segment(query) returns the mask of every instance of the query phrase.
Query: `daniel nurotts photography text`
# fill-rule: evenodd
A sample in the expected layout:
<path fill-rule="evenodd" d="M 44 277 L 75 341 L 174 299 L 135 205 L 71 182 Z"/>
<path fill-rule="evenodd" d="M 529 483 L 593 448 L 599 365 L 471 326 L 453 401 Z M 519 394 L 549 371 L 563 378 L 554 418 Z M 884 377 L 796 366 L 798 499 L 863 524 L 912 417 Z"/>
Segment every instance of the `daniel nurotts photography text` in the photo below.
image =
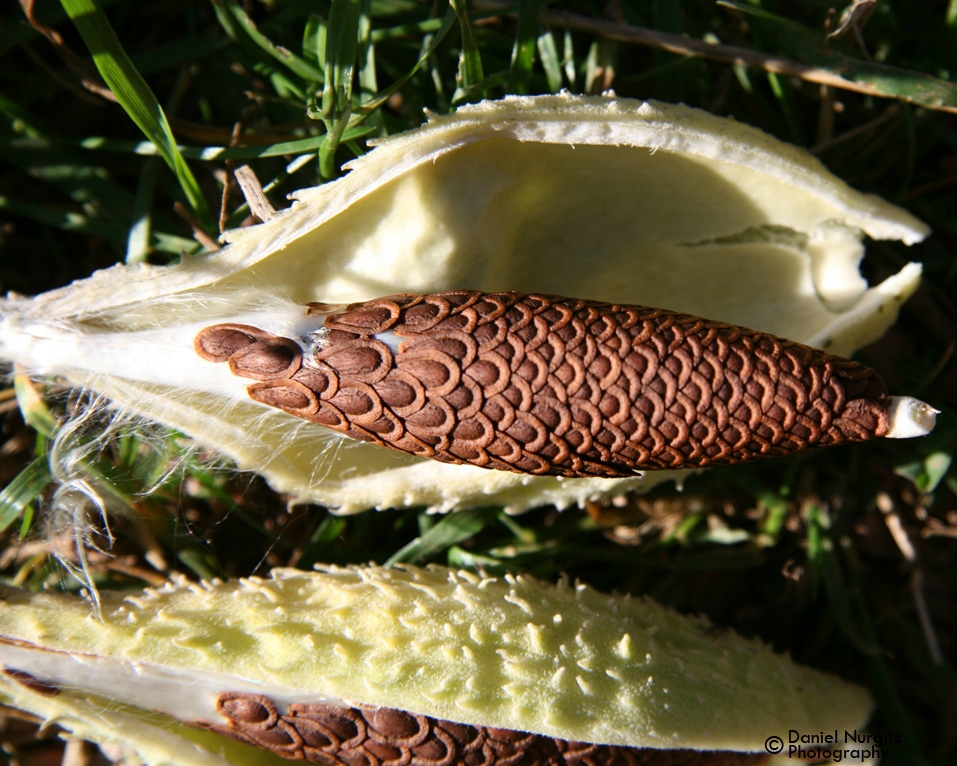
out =
<path fill-rule="evenodd" d="M 901 742 L 900 734 L 852 730 L 806 733 L 792 729 L 787 732 L 787 754 L 789 758 L 798 758 L 804 760 L 830 760 L 834 762 L 851 761 L 879 761 L 886 757 L 888 750 L 885 746 Z M 785 742 L 780 736 L 772 735 L 765 742 L 766 751 L 772 754 L 782 753 L 785 748 Z"/>

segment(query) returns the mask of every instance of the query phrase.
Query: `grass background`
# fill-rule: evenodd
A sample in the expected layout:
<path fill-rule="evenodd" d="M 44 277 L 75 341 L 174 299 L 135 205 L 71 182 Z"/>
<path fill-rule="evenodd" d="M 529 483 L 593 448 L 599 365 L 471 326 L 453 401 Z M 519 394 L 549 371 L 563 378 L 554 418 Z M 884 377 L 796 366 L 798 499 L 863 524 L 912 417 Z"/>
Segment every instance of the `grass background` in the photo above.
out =
<path fill-rule="evenodd" d="M 957 306 L 957 115 L 957 88 L 957 0 L 859 2 L 860 30 L 828 41 L 844 7 L 819 0 L 767 0 L 717 4 L 709 0 L 620 0 L 570 3 L 383 0 L 112 0 L 23 1 L 0 8 L 0 289 L 34 295 L 118 261 L 168 263 L 212 245 L 220 229 L 253 221 L 234 178 L 237 167 L 250 167 L 277 209 L 290 191 L 336 178 L 341 164 L 365 150 L 364 140 L 417 126 L 426 107 L 440 113 L 481 98 L 568 90 L 682 102 L 746 122 L 813 151 L 842 179 L 907 207 L 933 227 L 934 235 L 916 248 L 872 242 L 862 269 L 873 284 L 912 259 L 924 263 L 925 282 L 890 333 L 858 356 L 883 374 L 892 391 L 920 396 L 944 412 L 928 439 L 856 445 L 757 465 L 715 469 L 675 487 L 562 513 L 546 507 L 512 519 L 495 507 L 435 518 L 413 510 L 337 518 L 315 505 L 290 509 L 256 477 L 236 474 L 173 434 L 137 429 L 119 433 L 87 464 L 91 475 L 115 488 L 109 527 L 97 520 L 85 555 L 99 588 L 136 588 L 161 582 L 174 570 L 195 578 L 263 573 L 273 566 L 309 567 L 313 562 L 435 562 L 496 572 L 523 571 L 551 580 L 564 571 L 599 588 L 647 594 L 682 611 L 707 613 L 716 624 L 761 637 L 800 661 L 869 685 L 879 705 L 873 729 L 902 736 L 891 757 L 895 763 L 944 764 L 957 754 L 957 475 L 952 466 L 957 419 Z M 81 587 L 64 562 L 76 561 L 76 539 L 50 510 L 51 480 L 47 451 L 60 416 L 84 402 L 21 384 L 19 408 L 12 388 L 0 389 L 0 578 L 28 588 Z M 35 739 L 35 726 L 8 710 L 0 720 L 0 752 L 13 764 L 57 763 L 62 758 L 103 759 L 90 747 Z M 713 60 L 668 51 L 696 41 L 710 42 Z M 814 78 L 842 77 L 863 93 L 823 87 Z M 765 67 L 769 55 L 792 63 L 777 75 Z"/>

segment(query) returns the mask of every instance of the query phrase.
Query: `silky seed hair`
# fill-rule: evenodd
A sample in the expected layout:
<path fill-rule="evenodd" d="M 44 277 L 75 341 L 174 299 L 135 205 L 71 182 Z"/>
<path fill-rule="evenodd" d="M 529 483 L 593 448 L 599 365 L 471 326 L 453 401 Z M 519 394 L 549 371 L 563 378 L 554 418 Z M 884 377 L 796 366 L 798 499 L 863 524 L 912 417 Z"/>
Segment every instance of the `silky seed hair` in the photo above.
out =
<path fill-rule="evenodd" d="M 256 381 L 247 387 L 250 398 L 357 439 L 440 461 L 536 475 L 620 477 L 651 469 L 697 468 L 786 455 L 800 450 L 895 435 L 902 399 L 889 396 L 879 374 L 855 362 L 761 332 L 660 309 L 514 292 L 488 293 L 462 290 L 429 295 L 396 295 L 341 307 L 311 303 L 303 312 L 319 320 L 314 329 L 297 337 L 282 337 L 252 325 L 225 323 L 204 328 L 195 338 L 194 350 L 206 361 L 227 364 L 234 375 Z M 915 400 L 906 400 L 909 423 L 917 406 L 933 426 L 933 410 Z"/>

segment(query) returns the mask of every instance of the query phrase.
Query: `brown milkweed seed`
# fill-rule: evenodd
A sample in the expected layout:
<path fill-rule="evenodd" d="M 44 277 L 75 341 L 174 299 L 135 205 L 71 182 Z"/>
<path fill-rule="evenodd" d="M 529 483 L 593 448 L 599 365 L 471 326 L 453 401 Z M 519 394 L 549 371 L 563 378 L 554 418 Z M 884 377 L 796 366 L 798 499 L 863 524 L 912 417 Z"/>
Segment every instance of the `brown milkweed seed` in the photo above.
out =
<path fill-rule="evenodd" d="M 24 671 L 8 667 L 0 666 L 0 672 L 34 692 L 44 696 L 55 696 L 59 694 L 61 690 L 55 685 L 47 681 L 42 680 Z"/>
<path fill-rule="evenodd" d="M 220 694 L 216 705 L 226 724 L 197 721 L 196 725 L 292 759 L 332 766 L 380 764 L 391 766 L 755 766 L 768 760 L 765 754 L 728 751 L 666 750 L 572 742 L 542 735 L 497 728 L 461 724 L 383 707 L 350 708 L 317 704 L 291 704 L 285 714 L 279 711 L 274 701 L 264 695 L 233 692 Z"/>
<path fill-rule="evenodd" d="M 318 330 L 297 338 L 279 337 L 249 325 L 223 324 L 206 328 L 195 338 L 196 353 L 211 362 L 227 361 L 233 374 L 259 381 L 248 388 L 251 398 L 358 439 L 446 462 L 540 475 L 618 477 L 649 469 L 695 468 L 784 455 L 803 449 L 885 436 L 914 435 L 894 423 L 902 400 L 888 395 L 883 381 L 872 369 L 822 351 L 756 331 L 665 310 L 539 295 L 455 291 L 431 295 L 397 295 L 342 307 L 313 303 L 305 313 L 325 320 Z M 909 398 L 906 407 L 924 407 L 913 419 L 926 432 L 934 410 Z"/>

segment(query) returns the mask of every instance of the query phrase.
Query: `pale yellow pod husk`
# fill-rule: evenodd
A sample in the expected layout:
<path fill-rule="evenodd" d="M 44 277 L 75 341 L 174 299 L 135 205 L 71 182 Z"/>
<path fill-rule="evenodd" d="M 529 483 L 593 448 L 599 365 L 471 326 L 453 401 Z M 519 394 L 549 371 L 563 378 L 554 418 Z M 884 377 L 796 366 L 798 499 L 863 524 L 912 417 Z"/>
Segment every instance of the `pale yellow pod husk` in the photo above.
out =
<path fill-rule="evenodd" d="M 30 299 L 11 297 L 0 303 L 0 354 L 31 373 L 51 375 L 103 394 L 124 412 L 164 423 L 231 457 L 240 469 L 259 471 L 277 490 L 348 513 L 373 508 L 423 506 L 441 510 L 499 503 L 513 512 L 549 503 L 562 506 L 652 485 L 681 474 L 667 471 L 616 480 L 531 477 L 428 461 L 353 442 L 247 399 L 242 381 L 196 358 L 189 343 L 199 327 L 255 315 L 258 326 L 281 332 L 310 301 L 353 302 L 399 292 L 425 293 L 458 288 L 536 292 L 666 308 L 751 327 L 846 355 L 881 336 L 918 283 L 921 267 L 913 262 L 880 284 L 869 288 L 858 271 L 865 237 L 917 242 L 927 234 L 926 226 L 898 207 L 851 189 L 808 154 L 742 124 L 687 107 L 615 98 L 560 95 L 486 101 L 445 116 L 429 115 L 425 126 L 380 142 L 338 181 L 296 193 L 294 205 L 265 224 L 227 233 L 228 247 L 211 255 L 185 258 L 177 267 L 118 266 L 58 291 Z"/>
<path fill-rule="evenodd" d="M 317 573 L 278 569 L 269 577 L 227 582 L 173 584 L 131 595 L 102 594 L 102 620 L 80 599 L 53 593 L 29 594 L 4 587 L 0 595 L 0 699 L 54 721 L 82 736 L 133 748 L 146 763 L 249 763 L 247 748 L 179 726 L 168 717 L 225 725 L 214 703 L 221 692 L 259 693 L 273 699 L 281 710 L 291 702 L 383 706 L 467 724 L 519 730 L 583 742 L 656 748 L 763 752 L 767 738 L 798 732 L 863 730 L 873 706 L 868 691 L 829 675 L 800 666 L 761 643 L 712 626 L 705 618 L 686 617 L 645 599 L 609 596 L 577 583 L 548 584 L 525 576 L 486 577 L 436 566 L 427 568 L 329 567 Z"/>

